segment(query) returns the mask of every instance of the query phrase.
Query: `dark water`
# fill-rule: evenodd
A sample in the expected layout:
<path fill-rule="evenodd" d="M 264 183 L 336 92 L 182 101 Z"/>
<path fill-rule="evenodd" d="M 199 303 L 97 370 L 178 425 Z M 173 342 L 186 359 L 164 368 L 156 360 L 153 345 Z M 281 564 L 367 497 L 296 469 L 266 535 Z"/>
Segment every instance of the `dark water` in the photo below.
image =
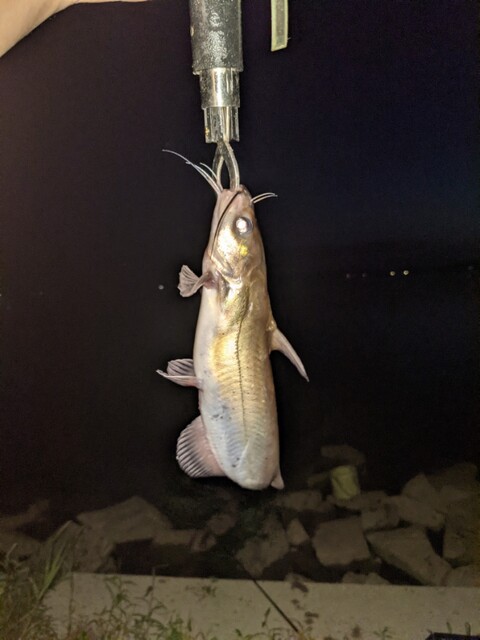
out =
<path fill-rule="evenodd" d="M 278 401 L 284 475 L 290 487 L 302 481 L 308 471 L 314 471 L 322 444 L 349 443 L 366 453 L 372 485 L 392 488 L 418 470 L 432 470 L 450 461 L 478 459 L 479 308 L 476 274 L 463 269 L 457 272 L 345 278 L 338 274 L 306 273 L 277 269 L 271 264 L 271 300 L 278 323 L 302 356 L 311 380 L 308 385 L 281 354 L 272 354 Z M 91 493 L 118 497 L 144 491 L 155 494 L 165 480 L 177 476 L 174 451 L 177 433 L 196 415 L 196 392 L 172 385 L 154 374 L 170 358 L 190 355 L 199 300 L 182 300 L 175 289 L 175 273 L 171 273 L 160 291 L 151 273 L 150 290 L 125 283 L 105 300 L 93 292 L 76 303 L 82 281 L 65 291 L 52 284 L 42 295 L 13 289 L 4 301 L 2 390 L 2 466 L 4 487 L 24 487 L 29 496 L 52 492 Z M 111 310 L 124 306 L 121 314 Z"/>
<path fill-rule="evenodd" d="M 268 255 L 270 291 L 277 322 L 304 360 L 311 382 L 307 385 L 280 353 L 272 356 L 278 397 L 283 467 L 288 487 L 314 469 L 322 443 L 349 443 L 367 455 L 371 485 L 395 487 L 415 471 L 457 460 L 479 459 L 480 447 L 478 423 L 479 315 L 478 272 L 466 270 L 478 257 L 477 18 L 472 2 L 441 2 L 291 3 L 292 40 L 285 52 L 269 53 L 269 1 L 244 0 L 245 72 L 242 77 L 241 143 L 236 146 L 243 179 L 252 192 L 278 191 L 280 198 L 259 204 L 258 211 Z M 214 150 L 204 144 L 197 80 L 191 76 L 187 2 L 165 1 L 133 5 L 76 6 L 44 24 L 1 59 L 0 154 L 1 498 L 13 508 L 42 495 L 61 494 L 74 506 L 77 495 L 91 507 L 137 493 L 153 499 L 180 476 L 173 457 L 178 432 L 196 416 L 196 392 L 171 385 L 154 373 L 171 358 L 190 356 L 199 299 L 181 300 L 176 289 L 178 271 L 183 262 L 198 270 L 209 227 L 214 198 L 197 174 L 160 150 L 172 148 L 197 161 L 211 162 Z M 412 271 L 409 276 L 387 276 L 390 269 Z"/>

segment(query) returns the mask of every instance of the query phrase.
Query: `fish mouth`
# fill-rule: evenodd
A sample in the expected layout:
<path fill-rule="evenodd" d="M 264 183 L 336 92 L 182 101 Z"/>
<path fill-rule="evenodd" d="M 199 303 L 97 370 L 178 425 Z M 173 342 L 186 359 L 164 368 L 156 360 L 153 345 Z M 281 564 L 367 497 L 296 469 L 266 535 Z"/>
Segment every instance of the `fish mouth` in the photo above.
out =
<path fill-rule="evenodd" d="M 208 256 L 211 261 L 222 273 L 226 277 L 230 279 L 235 277 L 235 269 L 218 248 L 219 235 L 222 228 L 225 217 L 235 203 L 241 209 L 243 208 L 242 203 L 239 203 L 237 199 L 239 195 L 246 207 L 251 207 L 251 197 L 247 189 L 241 184 L 237 189 L 233 190 L 224 189 L 219 196 L 219 199 L 215 208 L 214 213 L 208 250 Z"/>
<path fill-rule="evenodd" d="M 227 212 L 237 197 L 245 190 L 244 187 L 240 187 L 235 191 L 225 190 L 222 192 L 222 196 L 226 196 L 228 192 L 232 194 L 223 210 L 219 207 L 216 211 L 216 219 L 214 219 L 215 229 L 216 229 L 214 239 L 216 240 L 221 223 Z"/>
<path fill-rule="evenodd" d="M 220 208 L 216 209 L 216 215 L 213 221 L 215 230 L 210 244 L 209 255 L 210 259 L 227 275 L 233 275 L 233 270 L 231 265 L 226 262 L 216 249 L 217 247 L 219 233 L 221 228 L 222 222 L 226 214 L 237 197 L 245 190 L 243 187 L 239 187 L 236 191 L 234 191 L 223 210 Z M 227 190 L 224 190 L 223 194 L 226 195 Z"/>

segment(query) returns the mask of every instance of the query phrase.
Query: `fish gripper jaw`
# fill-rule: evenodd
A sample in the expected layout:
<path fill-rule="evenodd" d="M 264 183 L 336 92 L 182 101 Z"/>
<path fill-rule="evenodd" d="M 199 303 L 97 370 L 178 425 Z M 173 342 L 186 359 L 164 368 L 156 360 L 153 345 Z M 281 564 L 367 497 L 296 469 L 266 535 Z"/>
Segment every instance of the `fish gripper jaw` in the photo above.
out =
<path fill-rule="evenodd" d="M 218 184 L 221 184 L 221 175 L 224 162 L 225 163 L 230 179 L 230 189 L 233 191 L 239 188 L 240 182 L 239 170 L 237 161 L 233 149 L 229 143 L 225 141 L 218 141 L 217 147 L 213 163 L 213 171 L 216 175 Z"/>

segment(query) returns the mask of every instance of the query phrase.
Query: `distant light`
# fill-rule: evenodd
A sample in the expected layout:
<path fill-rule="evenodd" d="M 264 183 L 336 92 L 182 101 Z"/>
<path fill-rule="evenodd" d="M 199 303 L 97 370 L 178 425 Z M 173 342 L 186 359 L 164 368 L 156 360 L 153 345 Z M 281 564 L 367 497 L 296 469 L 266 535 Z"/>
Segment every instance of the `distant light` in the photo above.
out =
<path fill-rule="evenodd" d="M 474 266 L 473 265 L 469 265 L 468 267 L 468 271 L 472 271 L 474 270 Z"/>
<path fill-rule="evenodd" d="M 366 278 L 367 277 L 367 273 L 363 272 L 365 273 L 362 273 L 362 278 Z"/>
<path fill-rule="evenodd" d="M 159 290 L 164 290 L 164 288 L 165 288 L 163 284 L 159 284 L 158 287 Z"/>
<path fill-rule="evenodd" d="M 408 276 L 410 273 L 410 271 L 408 270 L 403 270 L 403 272 L 402 272 L 404 276 Z"/>
<path fill-rule="evenodd" d="M 345 279 L 351 279 L 351 277 L 352 277 L 350 273 L 347 273 L 345 277 L 347 278 Z"/>
<path fill-rule="evenodd" d="M 394 275 L 395 277 L 396 273 L 395 271 L 391 271 L 390 270 L 389 275 L 393 277 Z"/>

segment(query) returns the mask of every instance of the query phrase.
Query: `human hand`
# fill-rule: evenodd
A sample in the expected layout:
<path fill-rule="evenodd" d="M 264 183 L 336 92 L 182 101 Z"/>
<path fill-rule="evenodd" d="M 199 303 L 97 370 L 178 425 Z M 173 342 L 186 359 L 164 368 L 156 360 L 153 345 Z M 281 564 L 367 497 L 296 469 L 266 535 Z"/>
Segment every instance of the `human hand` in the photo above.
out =
<path fill-rule="evenodd" d="M 87 2 L 92 3 L 119 1 L 117 0 L 0 0 L 0 57 L 4 54 L 20 40 L 53 14 L 75 4 Z M 146 0 L 119 0 L 126 2 L 142 2 Z"/>

